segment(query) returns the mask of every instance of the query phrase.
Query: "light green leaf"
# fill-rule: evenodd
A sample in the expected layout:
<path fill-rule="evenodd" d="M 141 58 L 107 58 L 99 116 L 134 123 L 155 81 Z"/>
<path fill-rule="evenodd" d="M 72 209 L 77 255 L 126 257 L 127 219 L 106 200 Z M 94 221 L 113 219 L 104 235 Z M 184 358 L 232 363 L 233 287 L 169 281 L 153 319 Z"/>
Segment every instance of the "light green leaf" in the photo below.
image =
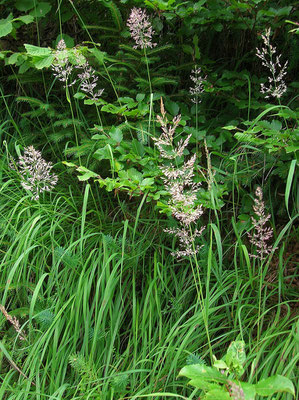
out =
<path fill-rule="evenodd" d="M 220 389 L 213 389 L 207 392 L 204 398 L 206 400 L 231 400 L 231 398 L 228 392 L 223 388 L 222 389 L 218 388 Z"/>
<path fill-rule="evenodd" d="M 34 21 L 34 17 L 31 15 L 26 15 L 13 19 L 15 20 L 19 20 L 26 24 L 28 24 Z"/>
<path fill-rule="evenodd" d="M 123 135 L 121 131 L 122 130 L 117 127 L 112 127 L 112 128 L 109 133 L 110 138 L 113 140 L 114 144 L 118 144 L 122 141 L 123 137 Z"/>
<path fill-rule="evenodd" d="M 256 393 L 255 386 L 256 385 L 245 382 L 235 382 L 236 384 L 240 384 L 244 393 L 245 399 L 246 400 L 255 400 Z"/>
<path fill-rule="evenodd" d="M 7 63 L 7 64 L 12 65 L 12 64 L 16 64 L 17 61 L 19 56 L 19 53 L 14 53 L 8 58 Z"/>
<path fill-rule="evenodd" d="M 51 54 L 51 49 L 49 48 L 40 47 L 29 44 L 24 44 L 24 45 L 26 49 L 27 53 L 33 56 L 37 56 L 41 57 L 43 56 L 47 56 Z"/>
<path fill-rule="evenodd" d="M 216 360 L 213 364 L 214 367 L 218 369 L 228 369 L 228 367 L 226 363 L 222 360 Z"/>
<path fill-rule="evenodd" d="M 67 166 L 70 167 L 77 167 L 76 164 L 75 164 L 71 162 L 69 162 L 63 161 L 62 163 Z"/>
<path fill-rule="evenodd" d="M 120 114 L 126 110 L 126 106 L 116 106 L 110 103 L 105 105 L 101 108 L 101 111 L 104 111 L 108 113 L 115 114 Z"/>
<path fill-rule="evenodd" d="M 3 37 L 7 35 L 12 32 L 13 27 L 12 23 L 7 19 L 1 19 L 0 22 L 0 37 Z"/>
<path fill-rule="evenodd" d="M 261 396 L 271 396 L 276 393 L 279 392 L 287 392 L 295 396 L 295 391 L 294 386 L 290 379 L 280 375 L 275 375 L 263 380 L 262 380 L 255 385 L 256 393 Z"/>
<path fill-rule="evenodd" d="M 39 59 L 41 60 L 34 61 L 34 64 L 37 69 L 41 69 L 50 67 L 55 58 L 54 55 L 50 55 L 50 56 L 43 58 Z"/>
<path fill-rule="evenodd" d="M 201 379 L 209 380 L 213 380 L 217 381 L 224 382 L 227 380 L 225 376 L 219 372 L 216 368 L 210 367 L 203 365 L 197 364 L 193 364 L 195 365 L 190 365 L 183 367 L 179 373 L 179 376 L 184 376 L 190 379 L 203 378 Z"/>

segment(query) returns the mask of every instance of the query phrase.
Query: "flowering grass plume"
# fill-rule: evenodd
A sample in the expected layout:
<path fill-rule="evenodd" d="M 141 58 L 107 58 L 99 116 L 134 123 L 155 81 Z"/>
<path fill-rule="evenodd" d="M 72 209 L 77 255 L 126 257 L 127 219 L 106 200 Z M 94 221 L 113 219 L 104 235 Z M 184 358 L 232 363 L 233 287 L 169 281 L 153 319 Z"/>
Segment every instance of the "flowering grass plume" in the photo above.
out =
<path fill-rule="evenodd" d="M 20 156 L 18 161 L 10 164 L 11 168 L 17 170 L 21 177 L 21 184 L 24 189 L 32 191 L 33 195 L 32 199 L 38 200 L 42 192 L 47 191 L 51 191 L 58 181 L 58 177 L 50 172 L 52 168 L 52 163 L 45 161 L 39 151 L 35 150 L 33 146 L 30 146 L 24 149 L 24 155 Z"/>
<path fill-rule="evenodd" d="M 197 104 L 201 102 L 201 100 L 200 96 L 204 91 L 204 87 L 203 83 L 205 82 L 206 77 L 203 78 L 201 75 L 201 68 L 197 67 L 195 67 L 191 72 L 190 79 L 193 81 L 194 85 L 193 87 L 190 87 L 189 92 L 193 97 L 191 99 L 193 103 Z"/>
<path fill-rule="evenodd" d="M 80 89 L 87 94 L 88 97 L 92 100 L 97 100 L 100 98 L 104 91 L 104 89 L 102 89 L 95 91 L 95 89 L 97 85 L 98 77 L 96 74 L 95 70 L 90 66 L 88 62 L 87 62 L 82 65 L 83 66 L 78 66 L 78 68 L 82 68 L 83 72 L 77 76 L 80 80 Z"/>
<path fill-rule="evenodd" d="M 202 206 L 196 204 L 197 192 L 199 189 L 200 184 L 193 181 L 194 173 L 194 166 L 196 159 L 196 153 L 179 167 L 175 164 L 177 157 L 181 157 L 190 140 L 190 134 L 185 140 L 181 139 L 177 144 L 174 144 L 174 133 L 179 124 L 181 119 L 180 115 L 174 117 L 172 123 L 168 124 L 164 107 L 161 99 L 161 112 L 162 116 L 157 116 L 157 120 L 161 124 L 162 132 L 160 138 L 154 138 L 155 143 L 159 150 L 161 158 L 165 159 L 165 165 L 160 167 L 163 174 L 163 180 L 165 188 L 171 196 L 168 203 L 173 215 L 179 223 L 179 227 L 175 228 L 165 229 L 165 231 L 176 236 L 179 240 L 180 248 L 171 254 L 179 258 L 194 255 L 198 252 L 199 247 L 194 245 L 194 239 L 202 234 L 204 227 L 200 229 L 192 229 L 192 224 L 196 223 L 203 213 Z"/>
<path fill-rule="evenodd" d="M 251 255 L 251 257 L 258 258 L 262 261 L 264 260 L 266 256 L 270 254 L 273 249 L 273 247 L 267 243 L 269 239 L 273 236 L 273 232 L 272 228 L 266 226 L 267 223 L 271 216 L 271 214 L 265 215 L 265 206 L 263 200 L 263 195 L 262 188 L 258 187 L 255 193 L 256 197 L 254 200 L 253 210 L 257 217 L 257 218 L 251 217 L 255 232 L 254 232 L 252 236 L 249 232 L 248 235 L 251 243 L 256 246 L 257 250 L 257 255 Z"/>
<path fill-rule="evenodd" d="M 8 321 L 11 323 L 15 330 L 19 335 L 20 340 L 26 340 L 26 336 L 22 333 L 19 321 L 18 320 L 16 317 L 12 317 L 7 311 L 3 305 L 0 305 L 0 310 L 6 319 Z"/>
<path fill-rule="evenodd" d="M 56 76 L 59 81 L 64 82 L 64 87 L 69 87 L 75 84 L 76 83 L 76 79 L 73 80 L 69 82 L 69 79 L 72 73 L 74 68 L 72 64 L 70 62 L 68 58 L 68 53 L 66 47 L 65 41 L 62 39 L 57 43 L 57 48 L 55 54 L 55 58 L 51 66 L 54 76 Z"/>
<path fill-rule="evenodd" d="M 129 27 L 130 33 L 136 44 L 134 47 L 135 49 L 139 48 L 143 49 L 155 47 L 157 44 L 152 42 L 152 37 L 154 33 L 151 23 L 149 22 L 149 18 L 146 13 L 146 11 L 139 8 L 134 7 L 131 11 L 130 17 L 127 22 L 127 26 Z"/>
<path fill-rule="evenodd" d="M 270 42 L 271 29 L 269 28 L 262 37 L 265 46 L 261 50 L 257 48 L 256 50 L 256 54 L 262 61 L 262 65 L 270 70 L 270 75 L 268 78 L 268 85 L 261 84 L 261 92 L 267 99 L 271 96 L 279 99 L 286 92 L 287 88 L 284 78 L 287 72 L 286 72 L 288 61 L 282 66 L 280 62 L 281 54 L 275 56 L 276 52 L 276 47 L 272 46 Z"/>

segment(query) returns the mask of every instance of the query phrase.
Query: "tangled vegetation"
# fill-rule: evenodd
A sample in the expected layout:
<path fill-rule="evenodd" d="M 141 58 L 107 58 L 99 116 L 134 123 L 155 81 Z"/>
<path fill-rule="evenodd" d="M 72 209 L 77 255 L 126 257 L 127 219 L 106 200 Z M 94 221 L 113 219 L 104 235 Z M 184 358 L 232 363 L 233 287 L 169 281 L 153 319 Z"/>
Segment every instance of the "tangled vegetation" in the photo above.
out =
<path fill-rule="evenodd" d="M 298 292 L 298 241 L 299 189 L 298 182 L 299 118 L 299 10 L 297 2 L 288 0 L 44 0 L 1 0 L 0 5 L 1 115 L 0 226 L 0 400 L 153 399 L 252 400 L 256 399 L 291 400 L 298 396 L 297 364 L 299 351 Z"/>

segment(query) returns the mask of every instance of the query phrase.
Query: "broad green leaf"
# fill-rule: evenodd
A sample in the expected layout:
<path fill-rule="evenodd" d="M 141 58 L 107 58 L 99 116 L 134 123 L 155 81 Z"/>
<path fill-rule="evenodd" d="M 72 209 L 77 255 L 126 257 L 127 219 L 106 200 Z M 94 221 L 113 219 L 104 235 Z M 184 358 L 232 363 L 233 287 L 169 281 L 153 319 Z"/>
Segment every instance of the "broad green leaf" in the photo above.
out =
<path fill-rule="evenodd" d="M 21 74 L 25 73 L 29 68 L 30 70 L 31 64 L 26 61 L 22 63 L 19 69 L 18 73 Z"/>
<path fill-rule="evenodd" d="M 178 114 L 179 112 L 179 105 L 176 103 L 172 101 L 166 101 L 165 103 L 165 107 L 167 111 L 168 111 L 174 116 Z"/>
<path fill-rule="evenodd" d="M 145 96 L 146 95 L 142 93 L 138 93 L 136 97 L 136 101 L 138 102 L 142 102 L 140 101 L 144 100 Z"/>
<path fill-rule="evenodd" d="M 89 171 L 83 174 L 84 175 L 79 175 L 78 178 L 79 181 L 86 181 L 91 178 L 95 178 L 97 177 L 98 179 L 98 175 L 91 171 Z"/>
<path fill-rule="evenodd" d="M 15 6 L 17 10 L 22 11 L 27 11 L 32 9 L 33 7 L 34 9 L 35 1 L 36 0 L 16 0 Z"/>
<path fill-rule="evenodd" d="M 261 396 L 271 396 L 276 393 L 279 392 L 287 392 L 295 396 L 295 391 L 294 386 L 290 379 L 280 375 L 274 375 L 255 384 L 256 393 Z"/>
<path fill-rule="evenodd" d="M 37 69 L 41 69 L 50 67 L 55 58 L 54 55 L 50 55 L 50 56 L 43 58 L 39 59 L 41 60 L 34 61 L 34 65 Z"/>
<path fill-rule="evenodd" d="M 213 389 L 207 392 L 204 398 L 204 400 L 231 400 L 231 398 L 228 392 L 223 388 L 221 389 Z"/>
<path fill-rule="evenodd" d="M 122 141 L 123 137 L 123 135 L 121 131 L 122 130 L 117 127 L 112 127 L 112 128 L 109 133 L 110 138 L 113 140 L 114 144 L 118 144 Z"/>
<path fill-rule="evenodd" d="M 138 171 L 134 168 L 131 168 L 125 172 L 127 172 L 127 177 L 135 182 L 139 183 L 141 182 L 143 177 L 142 173 Z"/>
<path fill-rule="evenodd" d="M 64 40 L 67 48 L 71 48 L 74 47 L 75 43 L 73 38 L 70 36 L 66 34 L 59 34 L 56 39 L 55 42 L 55 47 L 57 47 L 58 42 L 62 39 Z"/>
<path fill-rule="evenodd" d="M 126 110 L 126 106 L 116 106 L 110 103 L 105 105 L 101 108 L 101 111 L 104 111 L 108 113 L 115 114 L 120 114 Z"/>
<path fill-rule="evenodd" d="M 86 96 L 87 95 L 81 92 L 77 92 L 73 97 L 80 100 L 84 99 Z"/>
<path fill-rule="evenodd" d="M 213 380 L 221 382 L 223 382 L 227 381 L 226 377 L 222 374 L 215 368 L 202 365 L 198 364 L 193 364 L 195 365 L 190 365 L 183 367 L 179 373 L 179 376 L 184 376 L 190 379 L 193 379 L 202 378 L 206 380 Z"/>
<path fill-rule="evenodd" d="M 236 384 L 240 384 L 243 390 L 245 398 L 245 400 L 255 400 L 256 393 L 255 386 L 256 385 L 245 382 L 235 382 Z"/>
<path fill-rule="evenodd" d="M 34 21 L 34 17 L 31 15 L 26 15 L 13 19 L 15 20 L 19 20 L 26 24 L 28 24 Z"/>
<path fill-rule="evenodd" d="M 17 61 L 19 56 L 19 53 L 14 53 L 8 58 L 7 63 L 7 64 L 12 65 L 12 64 L 16 64 Z"/>
<path fill-rule="evenodd" d="M 36 6 L 30 13 L 33 17 L 39 18 L 43 17 L 50 11 L 52 7 L 50 3 L 46 2 L 42 2 L 38 3 L 37 1 Z"/>
<path fill-rule="evenodd" d="M 222 370 L 228 369 L 228 367 L 226 363 L 222 360 L 216 360 L 213 364 L 214 367 L 218 369 L 224 369 Z"/>
<path fill-rule="evenodd" d="M 188 383 L 188 385 L 190 385 L 196 388 L 204 391 L 208 391 L 214 389 L 218 389 L 222 387 L 218 384 L 202 378 L 193 378 L 195 379 L 191 379 Z"/>
<path fill-rule="evenodd" d="M 105 147 L 99 149 L 94 153 L 93 157 L 98 160 L 111 159 L 110 145 L 106 145 Z"/>
<path fill-rule="evenodd" d="M 99 50 L 99 49 L 94 48 L 89 51 L 96 57 L 97 61 L 98 60 L 100 64 L 103 64 L 105 59 L 106 53 Z"/>
<path fill-rule="evenodd" d="M 3 37 L 7 35 L 12 32 L 13 26 L 10 20 L 6 19 L 1 19 L 0 22 L 0 37 Z"/>
<path fill-rule="evenodd" d="M 145 150 L 144 146 L 141 142 L 136 139 L 133 139 L 132 142 L 132 150 L 134 153 L 135 154 L 141 157 L 143 157 L 145 152 Z"/>
<path fill-rule="evenodd" d="M 142 190 L 151 188 L 154 184 L 155 180 L 154 178 L 146 178 L 144 179 L 143 179 L 140 185 L 140 187 Z"/>
<path fill-rule="evenodd" d="M 50 48 L 40 47 L 29 44 L 24 44 L 24 45 L 26 49 L 27 53 L 33 56 L 37 56 L 41 57 L 43 56 L 47 56 L 51 54 L 51 50 Z"/>

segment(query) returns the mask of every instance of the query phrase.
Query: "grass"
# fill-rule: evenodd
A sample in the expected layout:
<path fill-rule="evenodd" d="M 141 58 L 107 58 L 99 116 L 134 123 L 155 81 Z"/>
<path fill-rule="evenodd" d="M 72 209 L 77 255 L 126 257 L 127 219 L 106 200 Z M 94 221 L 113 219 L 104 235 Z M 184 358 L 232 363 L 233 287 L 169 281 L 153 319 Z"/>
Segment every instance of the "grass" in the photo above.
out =
<path fill-rule="evenodd" d="M 177 379 L 178 372 L 185 364 L 189 354 L 198 354 L 209 362 L 209 349 L 204 324 L 204 315 L 196 299 L 196 281 L 187 264 L 175 261 L 170 254 L 170 240 L 162 231 L 151 206 L 144 204 L 138 219 L 125 220 L 123 216 L 117 220 L 106 210 L 110 220 L 102 221 L 100 232 L 97 218 L 98 212 L 91 194 L 94 189 L 88 185 L 69 196 L 65 193 L 53 195 L 37 204 L 24 194 L 15 180 L 9 179 L 1 186 L 1 250 L 0 279 L 1 301 L 21 322 L 28 341 L 22 343 L 5 320 L 1 319 L 0 330 L 7 333 L 1 343 L 3 353 L 1 357 L 1 398 L 10 399 L 99 399 L 151 397 L 152 393 L 162 396 L 196 398 L 196 391 L 189 390 L 184 379 Z M 255 273 L 248 281 L 248 266 L 243 255 L 242 240 L 235 242 L 224 254 L 219 230 L 213 224 L 209 229 L 213 239 L 205 244 L 213 251 L 203 251 L 199 263 L 199 272 L 204 288 L 204 302 L 213 353 L 220 356 L 232 340 L 242 337 L 248 344 L 248 364 L 253 366 L 248 372 L 248 381 L 279 373 L 294 379 L 294 368 L 298 354 L 296 318 L 293 307 L 296 295 L 290 291 L 277 302 L 278 285 L 283 286 L 283 275 L 279 275 L 280 282 L 263 286 L 261 311 L 258 306 L 259 275 Z M 10 360 L 18 366 L 27 379 L 11 366 Z M 227 262 L 227 254 L 232 251 L 236 254 L 231 261 Z M 262 334 L 257 341 L 257 325 Z M 281 254 L 280 263 L 285 262 Z"/>
<path fill-rule="evenodd" d="M 211 165 L 204 160 L 210 187 L 210 208 L 206 210 L 203 219 L 206 229 L 200 240 L 201 249 L 196 259 L 177 260 L 170 254 L 177 248 L 177 240 L 163 231 L 170 224 L 167 216 L 158 213 L 154 202 L 147 202 L 146 190 L 141 196 L 132 198 L 121 192 L 108 193 L 95 182 L 79 182 L 73 171 L 66 168 L 60 161 L 75 154 L 79 164 L 92 169 L 98 167 L 93 158 L 94 145 L 83 141 L 93 135 L 92 119 L 109 130 L 111 116 L 96 109 L 89 114 L 69 92 L 67 102 L 52 84 L 47 89 L 46 74 L 43 78 L 46 94 L 41 102 L 35 86 L 27 92 L 20 81 L 21 96 L 5 95 L 1 87 L 1 131 L 5 139 L 0 155 L 0 301 L 12 317 L 19 319 L 26 340 L 22 340 L 9 322 L 0 314 L 0 399 L 8 400 L 143 399 L 199 399 L 200 392 L 187 385 L 187 379 L 178 376 L 180 369 L 193 358 L 210 365 L 212 354 L 221 359 L 232 340 L 245 340 L 247 356 L 244 380 L 252 383 L 278 373 L 297 383 L 296 365 L 298 361 L 297 274 L 291 248 L 298 239 L 296 203 L 299 197 L 296 191 L 296 160 L 291 161 L 284 185 L 269 173 L 265 193 L 272 216 L 271 225 L 274 229 L 274 246 L 278 249 L 263 264 L 249 256 L 252 251 L 247 235 L 249 229 L 253 187 L 258 177 L 264 180 L 266 157 L 255 145 L 238 143 L 228 153 L 210 150 Z M 55 162 L 55 171 L 59 176 L 59 183 L 53 192 L 44 194 L 38 203 L 22 188 L 17 175 L 8 166 L 8 155 L 18 153 L 19 147 L 31 144 L 32 136 L 47 158 Z M 150 89 L 149 110 L 145 126 L 140 128 L 124 115 L 124 120 L 132 137 L 141 129 L 149 137 L 156 128 L 154 118 L 155 99 Z M 113 73 L 118 66 L 113 58 L 107 60 L 99 54 L 103 76 L 110 84 L 120 106 L 117 90 L 122 91 L 121 82 L 115 87 Z M 281 105 L 266 108 L 251 124 L 252 128 L 272 111 L 283 110 Z M 223 207 L 219 207 L 221 186 L 219 182 L 230 176 L 229 189 L 224 194 Z M 77 9 L 74 10 L 91 42 L 96 45 Z M 145 54 L 146 72 L 149 78 L 153 60 Z M 195 115 L 187 115 L 187 121 L 195 118 L 197 130 L 200 117 L 197 104 Z M 246 75 L 249 90 L 248 119 L 252 92 L 250 77 Z M 279 393 L 274 399 L 291 400 L 291 394 Z M 148 106 L 145 94 L 138 106 Z M 110 148 L 112 165 L 118 161 Z M 282 196 L 285 202 L 275 201 L 275 196 Z M 73 148 L 81 141 L 85 144 L 79 149 Z M 34 83 L 34 79 L 28 75 L 29 82 Z M 130 89 L 133 97 L 138 93 Z"/>

